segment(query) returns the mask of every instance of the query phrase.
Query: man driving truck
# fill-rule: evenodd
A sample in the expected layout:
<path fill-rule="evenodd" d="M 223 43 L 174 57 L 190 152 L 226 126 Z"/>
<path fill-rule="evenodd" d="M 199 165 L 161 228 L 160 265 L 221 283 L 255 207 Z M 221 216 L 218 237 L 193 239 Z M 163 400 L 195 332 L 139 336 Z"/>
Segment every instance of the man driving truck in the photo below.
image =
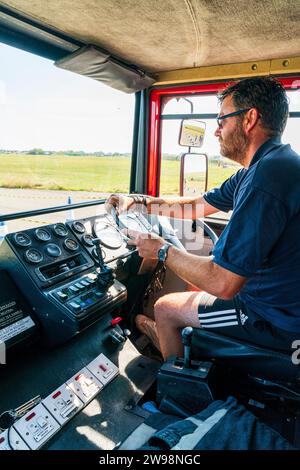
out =
<path fill-rule="evenodd" d="M 136 245 L 139 255 L 144 258 L 159 258 L 165 261 L 166 266 L 187 282 L 197 287 L 201 291 L 172 293 L 162 297 L 156 302 L 154 310 L 155 322 L 142 315 L 137 315 L 137 324 L 142 331 L 152 337 L 157 333 L 160 349 L 164 358 L 173 355 L 182 355 L 181 330 L 186 326 L 207 328 L 215 332 L 273 349 L 292 352 L 292 341 L 300 338 L 300 298 L 298 291 L 300 280 L 300 158 L 289 146 L 280 142 L 288 118 L 288 99 L 284 89 L 277 80 L 267 77 L 256 77 L 240 81 L 228 87 L 219 94 L 220 109 L 215 136 L 219 139 L 220 151 L 223 156 L 241 164 L 243 168 L 224 182 L 220 187 L 209 191 L 199 198 L 159 198 L 132 196 L 111 195 L 107 202 L 121 212 L 129 209 L 140 199 L 148 212 L 167 216 L 167 209 L 172 207 L 172 216 L 194 219 L 212 214 L 217 211 L 233 211 L 230 219 L 214 248 L 211 256 L 198 256 L 180 250 L 160 237 L 129 230 L 130 244 Z"/>

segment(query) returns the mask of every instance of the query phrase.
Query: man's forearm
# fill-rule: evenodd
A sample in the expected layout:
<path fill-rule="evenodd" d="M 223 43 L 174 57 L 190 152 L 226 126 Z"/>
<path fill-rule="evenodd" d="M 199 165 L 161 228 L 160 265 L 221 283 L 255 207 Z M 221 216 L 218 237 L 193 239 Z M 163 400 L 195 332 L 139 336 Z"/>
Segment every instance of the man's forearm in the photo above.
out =
<path fill-rule="evenodd" d="M 173 246 L 168 250 L 167 267 L 180 277 L 187 282 L 217 297 L 224 299 L 230 299 L 240 290 L 247 279 L 223 269 L 212 261 L 212 257 L 204 256 L 196 256 L 180 250 Z"/>
<path fill-rule="evenodd" d="M 215 281 L 214 268 L 211 257 L 204 257 L 193 255 L 171 246 L 168 252 L 167 266 L 177 275 L 187 282 L 194 285 L 194 286 L 212 294 L 218 296 L 220 295 L 218 283 Z"/>
<path fill-rule="evenodd" d="M 147 212 L 152 214 L 163 215 L 173 218 L 182 219 L 197 219 L 218 211 L 219 210 L 211 206 L 205 201 L 203 197 L 192 198 L 174 197 L 167 198 L 161 197 L 147 197 Z"/>

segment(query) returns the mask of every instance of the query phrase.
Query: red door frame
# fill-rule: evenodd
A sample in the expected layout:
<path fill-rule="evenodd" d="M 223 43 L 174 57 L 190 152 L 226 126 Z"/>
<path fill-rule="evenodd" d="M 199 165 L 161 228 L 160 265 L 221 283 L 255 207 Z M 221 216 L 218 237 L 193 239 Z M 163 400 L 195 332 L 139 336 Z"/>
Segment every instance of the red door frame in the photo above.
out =
<path fill-rule="evenodd" d="M 161 103 L 162 97 L 170 95 L 184 95 L 204 93 L 216 93 L 230 83 L 233 80 L 208 84 L 186 85 L 170 88 L 161 88 L 152 90 L 149 97 L 149 128 L 148 151 L 147 193 L 148 195 L 156 196 L 159 194 L 160 174 L 160 142 L 161 120 Z M 278 78 L 285 88 L 289 89 L 296 88 L 294 89 L 300 88 L 300 77 L 288 77 L 284 78 Z"/>

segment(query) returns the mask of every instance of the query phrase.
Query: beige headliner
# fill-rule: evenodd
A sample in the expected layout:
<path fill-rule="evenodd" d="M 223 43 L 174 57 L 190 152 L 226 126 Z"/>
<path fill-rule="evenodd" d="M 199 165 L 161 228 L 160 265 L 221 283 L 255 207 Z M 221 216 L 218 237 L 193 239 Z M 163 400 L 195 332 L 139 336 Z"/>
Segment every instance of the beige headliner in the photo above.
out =
<path fill-rule="evenodd" d="M 0 4 L 11 7 L 86 43 L 90 43 L 103 47 L 110 52 L 139 66 L 150 72 L 164 71 L 222 64 L 226 64 L 296 56 L 300 56 L 300 1 L 268 0 L 5 0 Z"/>

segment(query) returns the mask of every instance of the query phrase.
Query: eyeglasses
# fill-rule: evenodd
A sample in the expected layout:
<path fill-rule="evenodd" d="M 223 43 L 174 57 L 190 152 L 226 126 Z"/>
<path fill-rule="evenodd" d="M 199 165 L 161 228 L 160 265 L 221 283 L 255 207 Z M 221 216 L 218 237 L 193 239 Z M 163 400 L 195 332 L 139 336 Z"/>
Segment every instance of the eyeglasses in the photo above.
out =
<path fill-rule="evenodd" d="M 222 120 L 241 114 L 241 113 L 249 111 L 252 108 L 246 108 L 244 109 L 238 110 L 236 111 L 225 115 L 219 116 L 216 118 L 217 122 L 218 128 L 222 128 L 223 126 Z"/>

